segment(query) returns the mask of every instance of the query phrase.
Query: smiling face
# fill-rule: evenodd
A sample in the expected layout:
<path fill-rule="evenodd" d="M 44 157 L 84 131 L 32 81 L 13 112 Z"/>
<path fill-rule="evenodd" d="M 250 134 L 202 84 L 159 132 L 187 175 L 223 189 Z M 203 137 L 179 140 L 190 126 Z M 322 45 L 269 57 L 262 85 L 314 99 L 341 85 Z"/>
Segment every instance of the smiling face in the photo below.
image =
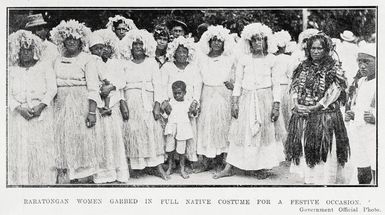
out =
<path fill-rule="evenodd" d="M 144 55 L 145 51 L 144 50 L 144 45 L 143 41 L 142 41 L 138 39 L 132 43 L 132 50 L 131 50 L 134 57 L 134 58 L 138 56 Z"/>
<path fill-rule="evenodd" d="M 80 39 L 76 39 L 72 37 L 69 37 L 64 40 L 64 46 L 67 50 L 67 51 L 71 53 L 75 53 L 81 50 L 81 43 Z"/>
<path fill-rule="evenodd" d="M 179 63 L 183 63 L 187 62 L 189 52 L 188 49 L 181 45 L 176 49 L 175 54 L 175 60 Z"/>
<path fill-rule="evenodd" d="M 223 51 L 224 47 L 224 43 L 223 41 L 219 39 L 216 36 L 212 38 L 209 43 L 210 43 L 210 48 L 214 51 L 219 52 Z"/>
<path fill-rule="evenodd" d="M 317 61 L 321 60 L 324 56 L 325 55 L 325 51 L 323 45 L 319 39 L 315 39 L 310 48 L 310 55 L 313 61 Z"/>
<path fill-rule="evenodd" d="M 359 72 L 360 72 L 362 76 L 366 77 L 375 74 L 375 57 L 372 56 L 367 54 L 362 53 L 358 53 L 357 62 L 358 62 Z"/>

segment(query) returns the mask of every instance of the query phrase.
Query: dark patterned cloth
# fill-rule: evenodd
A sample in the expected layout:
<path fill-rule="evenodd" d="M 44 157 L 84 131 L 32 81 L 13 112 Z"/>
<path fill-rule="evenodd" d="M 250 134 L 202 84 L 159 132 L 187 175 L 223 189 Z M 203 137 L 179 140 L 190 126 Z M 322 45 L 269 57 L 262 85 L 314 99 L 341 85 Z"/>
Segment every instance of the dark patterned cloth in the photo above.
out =
<path fill-rule="evenodd" d="M 333 137 L 336 140 L 337 156 L 338 163 L 343 166 L 348 160 L 350 153 L 349 139 L 348 138 L 342 114 L 340 110 L 340 104 L 346 102 L 346 79 L 343 71 L 338 63 L 330 57 L 325 59 L 321 64 L 317 65 L 308 60 L 300 64 L 293 74 L 293 80 L 290 91 L 298 95 L 298 102 L 300 105 L 313 106 L 317 104 L 324 96 L 329 87 L 334 83 L 342 89 L 342 91 L 338 99 L 326 108 L 307 115 L 302 115 L 294 112 L 289 123 L 288 136 L 285 145 L 285 149 L 286 159 L 293 162 L 298 165 L 303 154 L 302 148 L 304 148 L 306 162 L 309 167 L 313 167 L 322 161 L 326 163 L 328 153 L 332 151 Z"/>

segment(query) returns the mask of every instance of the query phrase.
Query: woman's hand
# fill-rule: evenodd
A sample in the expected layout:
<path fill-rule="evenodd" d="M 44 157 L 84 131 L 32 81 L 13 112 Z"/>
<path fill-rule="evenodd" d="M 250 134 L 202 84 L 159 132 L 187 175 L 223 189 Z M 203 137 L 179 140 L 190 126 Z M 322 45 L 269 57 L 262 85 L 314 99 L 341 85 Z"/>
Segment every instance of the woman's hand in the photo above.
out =
<path fill-rule="evenodd" d="M 273 105 L 271 113 L 271 121 L 274 122 L 278 120 L 280 114 L 279 113 L 280 107 L 280 103 L 278 102 L 274 102 Z"/>
<path fill-rule="evenodd" d="M 375 124 L 375 117 L 373 113 L 369 111 L 365 111 L 364 114 L 364 121 L 370 124 Z"/>
<path fill-rule="evenodd" d="M 128 106 L 125 100 L 120 100 L 120 109 L 122 116 L 123 120 L 126 121 L 129 119 L 129 111 Z"/>
<path fill-rule="evenodd" d="M 35 106 L 32 108 L 33 114 L 34 117 L 38 117 L 42 114 L 41 113 L 47 105 L 43 103 L 39 103 L 41 104 Z"/>
<path fill-rule="evenodd" d="M 95 126 L 96 122 L 96 113 L 94 112 L 89 112 L 86 119 L 86 126 L 89 128 L 93 128 L 91 127 Z"/>
<path fill-rule="evenodd" d="M 26 108 L 19 106 L 16 109 L 20 114 L 22 116 L 27 120 L 29 120 L 33 118 L 34 117 L 33 113 L 34 114 L 32 109 L 27 107 L 28 108 Z"/>
<path fill-rule="evenodd" d="M 193 116 L 197 116 L 198 112 L 198 103 L 195 99 L 191 104 L 189 110 L 189 111 Z"/>
<path fill-rule="evenodd" d="M 355 116 L 355 113 L 353 111 L 349 110 L 350 111 L 346 111 L 345 114 L 345 121 L 348 122 L 352 120 L 354 120 Z"/>
<path fill-rule="evenodd" d="M 155 104 L 153 110 L 153 115 L 155 120 L 157 120 L 161 118 L 160 107 L 160 106 L 159 102 L 155 102 Z"/>
<path fill-rule="evenodd" d="M 234 89 L 234 84 L 230 81 L 225 81 L 224 83 L 227 89 L 232 90 Z"/>
<path fill-rule="evenodd" d="M 103 85 L 100 89 L 100 93 L 101 97 L 105 98 L 106 97 L 108 96 L 110 92 L 116 89 L 116 87 L 110 84 L 108 85 Z"/>
<path fill-rule="evenodd" d="M 231 113 L 232 117 L 235 117 L 233 118 L 238 119 L 239 109 L 239 105 L 238 103 L 234 103 L 233 105 L 232 103 L 231 109 Z"/>

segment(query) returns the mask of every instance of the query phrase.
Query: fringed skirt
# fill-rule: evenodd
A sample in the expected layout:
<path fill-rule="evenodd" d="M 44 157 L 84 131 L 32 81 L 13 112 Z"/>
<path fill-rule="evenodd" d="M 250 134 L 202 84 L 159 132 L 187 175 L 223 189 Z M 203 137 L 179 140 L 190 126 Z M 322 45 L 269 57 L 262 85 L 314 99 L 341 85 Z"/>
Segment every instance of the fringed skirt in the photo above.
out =
<path fill-rule="evenodd" d="M 54 141 L 53 118 L 53 111 L 52 107 L 46 107 L 41 114 L 41 120 L 38 118 L 34 118 L 28 121 L 24 118 L 17 111 L 9 111 L 8 152 L 8 185 L 52 185 L 56 183 L 56 166 L 55 159 L 56 157 Z"/>
<path fill-rule="evenodd" d="M 204 85 L 202 90 L 201 103 L 201 113 L 198 119 L 197 126 L 198 124 L 198 129 L 197 154 L 204 155 L 209 158 L 214 158 L 218 155 L 223 153 L 227 153 L 229 144 L 228 141 L 228 136 L 230 127 L 231 119 L 231 95 L 232 91 L 228 90 L 225 86 L 210 86 Z"/>
<path fill-rule="evenodd" d="M 101 117 L 100 122 L 103 132 L 102 131 L 103 136 L 105 156 L 106 159 L 105 162 L 99 165 L 100 170 L 101 171 L 94 176 L 94 183 L 103 183 L 116 181 L 123 182 L 127 182 L 129 177 L 128 165 L 126 157 L 125 148 L 123 137 L 123 119 L 120 110 L 120 104 L 118 103 L 111 108 L 112 114 L 108 116 Z"/>
<path fill-rule="evenodd" d="M 57 98 L 54 104 L 55 118 L 55 143 L 56 143 L 59 156 L 57 163 L 58 167 L 62 169 L 69 169 L 69 179 L 83 178 L 96 174 L 99 170 L 99 164 L 104 163 L 105 161 L 104 146 L 100 118 L 100 114 L 96 110 L 96 125 L 89 129 L 86 125 L 86 120 L 89 110 L 89 101 L 87 95 L 87 89 L 85 85 L 80 87 L 59 87 L 58 89 Z"/>
<path fill-rule="evenodd" d="M 289 85 L 287 84 L 282 84 L 280 85 L 281 91 L 281 103 L 282 117 L 284 121 L 285 129 L 288 129 L 289 125 L 289 121 L 291 116 L 293 105 L 289 92 Z"/>
<path fill-rule="evenodd" d="M 144 108 L 141 89 L 128 89 L 124 91 L 124 93 L 127 103 L 129 111 L 129 120 L 123 123 L 123 132 L 127 155 L 130 160 L 130 165 L 132 169 L 143 169 L 146 167 L 154 167 L 164 162 L 164 153 L 165 141 L 160 120 L 155 121 L 152 111 L 146 111 Z M 146 95 L 148 100 L 153 104 L 153 92 L 146 91 Z"/>
<path fill-rule="evenodd" d="M 305 179 L 305 183 L 326 184 L 345 183 L 343 168 L 350 155 L 350 150 L 349 141 L 342 115 L 338 107 L 336 110 L 323 111 L 307 116 L 301 116 L 297 114 L 292 115 L 289 126 L 288 137 L 285 146 L 286 160 L 294 162 L 293 163 L 290 171 L 298 173 Z"/>
<path fill-rule="evenodd" d="M 285 134 L 282 117 L 279 117 L 276 122 L 271 122 L 271 115 L 273 100 L 271 88 L 264 88 L 266 89 L 248 90 L 243 90 L 242 94 L 239 100 L 239 110 L 238 119 L 232 119 L 229 135 L 229 139 L 230 143 L 226 162 L 242 170 L 249 170 L 270 169 L 273 167 L 278 166 L 280 162 L 284 160 L 284 156 L 282 138 Z M 255 134 L 252 131 L 252 126 L 250 122 L 251 113 L 254 113 L 252 102 L 258 102 L 258 107 L 256 111 L 258 111 L 260 117 L 259 122 L 261 123 L 259 132 Z"/>

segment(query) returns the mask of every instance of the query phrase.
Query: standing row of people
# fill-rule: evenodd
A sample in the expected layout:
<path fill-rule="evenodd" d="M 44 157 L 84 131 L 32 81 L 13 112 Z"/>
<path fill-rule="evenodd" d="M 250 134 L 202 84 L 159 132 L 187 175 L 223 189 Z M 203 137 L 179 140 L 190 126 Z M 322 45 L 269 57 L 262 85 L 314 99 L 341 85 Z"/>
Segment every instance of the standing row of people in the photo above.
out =
<path fill-rule="evenodd" d="M 289 47 L 290 35 L 286 32 L 273 33 L 269 27 L 258 22 L 245 26 L 237 43 L 229 30 L 221 26 L 209 26 L 196 45 L 192 39 L 181 36 L 175 38 L 169 43 L 171 36 L 166 27 L 158 25 L 153 34 L 137 28 L 131 20 L 118 16 L 109 19 L 106 29 L 91 32 L 85 25 L 74 20 L 63 21 L 50 32 L 52 41 L 58 46 L 58 57 L 42 58 L 48 49 L 44 48 L 42 39 L 28 31 L 20 30 L 9 36 L 10 77 L 9 166 L 8 178 L 11 184 L 90 183 L 127 182 L 132 170 L 154 169 L 155 174 L 167 180 L 173 172 L 175 161 L 179 161 L 181 177 L 188 178 L 190 173 L 189 161 L 194 163 L 194 172 L 208 171 L 215 161 L 218 172 L 212 177 L 219 178 L 232 175 L 234 167 L 246 170 L 256 170 L 261 179 L 267 177 L 267 171 L 286 159 L 293 162 L 292 170 L 299 169 L 306 183 L 339 183 L 334 179 L 348 160 L 350 151 L 349 140 L 340 108 L 340 104 L 345 102 L 344 92 L 347 86 L 343 71 L 332 55 L 333 45 L 329 37 L 319 32 L 308 35 L 304 47 L 305 54 L 275 55 L 279 47 L 282 53 Z M 43 18 L 35 15 L 34 21 Z M 292 97 L 289 97 L 288 83 Z"/>

